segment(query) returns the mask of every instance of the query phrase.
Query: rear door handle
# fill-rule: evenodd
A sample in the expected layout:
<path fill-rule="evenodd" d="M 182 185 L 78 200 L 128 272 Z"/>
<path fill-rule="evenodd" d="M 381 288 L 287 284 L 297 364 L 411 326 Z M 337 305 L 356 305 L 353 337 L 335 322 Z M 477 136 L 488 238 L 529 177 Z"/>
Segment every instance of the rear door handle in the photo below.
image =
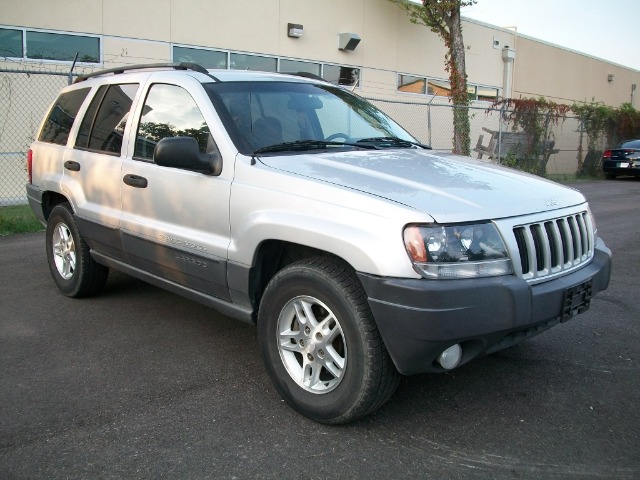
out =
<path fill-rule="evenodd" d="M 136 175 L 128 174 L 123 177 L 123 182 L 128 185 L 137 188 L 147 188 L 148 182 L 146 178 Z"/>
<path fill-rule="evenodd" d="M 80 171 L 80 167 L 81 168 L 79 163 L 75 161 L 65 161 L 64 164 L 65 169 L 72 171 Z"/>

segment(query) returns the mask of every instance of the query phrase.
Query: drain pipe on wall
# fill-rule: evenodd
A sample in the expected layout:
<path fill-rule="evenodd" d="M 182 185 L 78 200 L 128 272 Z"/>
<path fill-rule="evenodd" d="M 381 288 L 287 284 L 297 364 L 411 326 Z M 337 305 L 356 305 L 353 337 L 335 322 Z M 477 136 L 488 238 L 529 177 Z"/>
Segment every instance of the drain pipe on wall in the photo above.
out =
<path fill-rule="evenodd" d="M 510 48 L 507 46 L 505 46 L 502 51 L 502 58 L 504 63 L 503 76 L 503 98 L 507 99 L 512 97 L 512 89 L 513 67 L 514 62 L 516 55 L 515 49 Z"/>

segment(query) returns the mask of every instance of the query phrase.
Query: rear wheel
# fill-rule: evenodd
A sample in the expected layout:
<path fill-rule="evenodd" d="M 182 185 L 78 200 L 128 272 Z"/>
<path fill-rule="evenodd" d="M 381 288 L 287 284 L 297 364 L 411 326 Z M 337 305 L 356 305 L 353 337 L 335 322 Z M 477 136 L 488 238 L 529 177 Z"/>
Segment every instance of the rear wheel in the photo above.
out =
<path fill-rule="evenodd" d="M 106 282 L 108 274 L 108 268 L 95 262 L 91 256 L 89 248 L 79 231 L 72 214 L 71 207 L 67 202 L 54 207 L 48 219 L 46 234 L 46 248 L 49 267 L 53 278 L 60 291 L 70 297 L 80 297 L 94 295 L 101 291 Z"/>
<path fill-rule="evenodd" d="M 284 268 L 270 282 L 262 299 L 259 314 L 259 336 L 264 362 L 276 389 L 291 406 L 311 419 L 328 424 L 347 423 L 374 411 L 385 403 L 395 391 L 400 378 L 385 348 L 369 308 L 364 290 L 352 269 L 342 262 L 328 257 L 317 257 L 296 262 Z"/>

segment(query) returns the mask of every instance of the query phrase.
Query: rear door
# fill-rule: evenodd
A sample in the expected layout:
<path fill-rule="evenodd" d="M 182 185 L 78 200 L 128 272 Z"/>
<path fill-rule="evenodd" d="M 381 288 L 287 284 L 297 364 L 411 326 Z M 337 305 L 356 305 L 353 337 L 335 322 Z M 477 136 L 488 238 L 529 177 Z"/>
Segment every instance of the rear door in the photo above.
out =
<path fill-rule="evenodd" d="M 224 165 L 221 175 L 216 176 L 180 169 L 156 165 L 153 160 L 153 151 L 157 143 L 165 137 L 188 136 L 196 138 L 202 153 L 210 153 L 217 149 L 213 133 L 221 126 L 200 83 L 188 75 L 177 76 L 157 77 L 148 84 L 136 113 L 135 138 L 124 161 L 121 178 L 122 202 L 121 230 L 128 263 L 145 271 L 194 290 L 223 299 L 229 299 L 226 277 L 226 263 L 229 240 L 229 199 L 234 157 L 224 159 L 226 153 L 222 150 Z"/>
<path fill-rule="evenodd" d="M 76 217 L 84 237 L 94 249 L 117 258 L 122 258 L 122 248 L 120 243 L 119 226 L 121 207 L 121 173 L 125 134 L 128 126 L 129 115 L 139 88 L 139 83 L 109 83 L 97 87 L 79 125 L 73 148 L 66 150 L 64 160 L 64 188 L 70 190 L 69 197 L 73 199 Z"/>

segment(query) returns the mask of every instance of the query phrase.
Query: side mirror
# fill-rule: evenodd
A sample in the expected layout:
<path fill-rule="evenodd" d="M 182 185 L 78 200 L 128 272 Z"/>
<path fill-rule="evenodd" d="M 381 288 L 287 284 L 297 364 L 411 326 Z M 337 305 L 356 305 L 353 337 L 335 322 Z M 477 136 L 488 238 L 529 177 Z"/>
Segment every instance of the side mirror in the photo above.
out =
<path fill-rule="evenodd" d="M 162 166 L 194 171 L 211 175 L 216 176 L 220 175 L 222 168 L 222 158 L 216 148 L 216 153 L 208 154 L 200 153 L 198 142 L 192 137 L 166 137 L 159 141 L 154 150 L 153 159 L 156 164 Z"/>

